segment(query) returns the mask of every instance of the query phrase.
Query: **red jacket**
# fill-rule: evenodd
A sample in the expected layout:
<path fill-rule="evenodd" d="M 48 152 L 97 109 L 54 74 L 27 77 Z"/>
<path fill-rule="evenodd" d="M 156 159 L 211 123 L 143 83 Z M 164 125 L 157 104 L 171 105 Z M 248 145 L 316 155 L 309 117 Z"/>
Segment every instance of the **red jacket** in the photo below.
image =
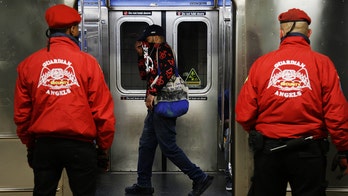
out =
<path fill-rule="evenodd" d="M 297 138 L 303 136 L 313 136 L 316 138 L 322 138 L 327 137 L 329 133 L 333 142 L 339 151 L 348 150 L 348 103 L 342 91 L 338 74 L 332 62 L 328 57 L 316 52 L 312 51 L 309 45 L 302 36 L 289 36 L 282 41 L 278 50 L 269 53 L 256 60 L 250 69 L 249 75 L 238 96 L 236 108 L 236 121 L 241 124 L 246 131 L 256 129 L 264 135 L 270 138 Z"/>
<path fill-rule="evenodd" d="M 109 90 L 105 82 L 103 73 L 96 59 L 90 55 L 80 50 L 77 44 L 67 37 L 52 37 L 49 51 L 45 48 L 38 51 L 31 55 L 19 64 L 17 68 L 18 76 L 16 83 L 14 103 L 14 120 L 17 126 L 17 135 L 27 147 L 31 147 L 35 138 L 40 137 L 59 137 L 94 142 L 102 149 L 106 149 L 110 148 L 113 140 L 115 129 L 115 123 L 113 99 Z"/>

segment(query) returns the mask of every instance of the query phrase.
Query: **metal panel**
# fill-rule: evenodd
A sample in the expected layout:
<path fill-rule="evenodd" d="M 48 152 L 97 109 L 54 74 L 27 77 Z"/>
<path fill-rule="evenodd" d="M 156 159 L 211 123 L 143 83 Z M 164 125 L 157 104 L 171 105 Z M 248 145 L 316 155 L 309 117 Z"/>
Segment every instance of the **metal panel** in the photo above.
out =
<path fill-rule="evenodd" d="M 0 139 L 0 152 L 1 156 L 0 163 L 0 171 L 1 175 L 0 180 L 0 196 L 11 195 L 32 195 L 33 187 L 34 187 L 33 180 L 33 171 L 28 165 L 26 157 L 26 147 L 17 139 Z M 58 185 L 57 193 L 56 191 L 57 196 L 62 195 L 63 180 L 61 180 Z M 69 186 L 66 179 L 65 185 Z M 65 172 L 62 176 L 66 176 Z"/>
<path fill-rule="evenodd" d="M 2 178 L 0 178 L 0 190 L 6 188 L 15 190 L 17 188 L 22 190 L 31 191 L 33 187 L 33 181 L 32 170 L 28 165 L 26 159 L 26 147 L 17 139 L 0 139 L 0 153 L 2 157 L 0 160 L 0 171 Z"/>
<path fill-rule="evenodd" d="M 108 28 L 108 11 L 107 7 L 101 5 L 100 8 L 98 4 L 92 4 L 93 6 L 88 4 L 82 9 L 80 6 L 79 9 L 80 13 L 83 10 L 83 21 L 80 23 L 81 41 L 82 50 L 94 56 L 98 61 L 104 72 L 105 80 L 109 83 L 109 75 L 106 73 L 109 73 L 109 51 Z M 84 31 L 81 31 L 82 27 Z"/>
<path fill-rule="evenodd" d="M 51 2 L 47 1 L 43 3 L 39 1 L 31 1 L 33 2 L 14 0 L 6 0 L 0 2 L 0 13 L 1 34 L 0 38 L 1 42 L 0 53 L 0 127 L 0 137 L 12 137 L 16 138 L 15 132 L 16 128 L 13 122 L 13 100 L 15 81 L 17 75 L 16 72 L 16 68 L 18 63 L 31 53 L 40 48 L 45 46 L 46 42 L 45 31 L 47 27 L 44 17 L 44 12 Z"/>

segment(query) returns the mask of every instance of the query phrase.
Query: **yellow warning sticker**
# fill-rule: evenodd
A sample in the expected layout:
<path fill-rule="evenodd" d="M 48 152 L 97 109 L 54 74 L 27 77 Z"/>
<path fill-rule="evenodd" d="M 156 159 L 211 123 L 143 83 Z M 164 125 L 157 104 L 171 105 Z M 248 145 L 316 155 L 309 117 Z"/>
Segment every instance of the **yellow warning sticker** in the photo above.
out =
<path fill-rule="evenodd" d="M 185 80 L 185 82 L 187 85 L 192 87 L 197 86 L 197 87 L 201 85 L 201 81 L 197 73 L 194 68 L 192 68 L 189 73 Z"/>

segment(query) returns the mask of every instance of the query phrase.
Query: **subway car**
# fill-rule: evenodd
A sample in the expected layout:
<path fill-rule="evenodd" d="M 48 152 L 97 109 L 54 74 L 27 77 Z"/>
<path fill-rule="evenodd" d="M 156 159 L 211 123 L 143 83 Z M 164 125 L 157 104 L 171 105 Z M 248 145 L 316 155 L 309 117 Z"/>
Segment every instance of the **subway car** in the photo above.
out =
<path fill-rule="evenodd" d="M 32 52 L 46 46 L 47 40 L 45 33 L 47 26 L 44 17 L 45 10 L 50 6 L 61 3 L 74 7 L 81 13 L 82 19 L 80 26 L 80 41 L 81 49 L 97 58 L 113 96 L 117 121 L 115 138 L 110 153 L 110 171 L 99 173 L 97 195 L 124 195 L 124 188 L 135 182 L 138 156 L 138 144 L 146 112 L 144 101 L 145 95 L 145 83 L 139 78 L 134 42 L 141 36 L 143 29 L 152 24 L 161 25 L 166 31 L 166 40 L 175 52 L 179 73 L 184 79 L 189 88 L 189 96 L 190 108 L 188 113 L 177 119 L 177 143 L 194 163 L 215 177 L 213 184 L 203 195 L 226 195 L 243 196 L 247 195 L 253 171 L 253 156 L 248 144 L 248 134 L 232 119 L 229 123 L 229 138 L 224 138 L 223 118 L 235 119 L 234 112 L 236 97 L 247 76 L 249 68 L 255 59 L 270 51 L 277 49 L 279 45 L 279 24 L 277 17 L 280 13 L 295 7 L 305 10 L 312 19 L 311 29 L 313 33 L 310 39 L 312 48 L 330 57 L 334 63 L 340 76 L 344 93 L 348 98 L 348 54 L 348 42 L 346 38 L 348 26 L 347 1 L 293 0 L 158 0 L 33 0 L 29 1 L 11 0 L 2 0 L 0 4 L 1 16 L 0 81 L 0 195 L 32 195 L 33 187 L 33 173 L 27 164 L 25 147 L 18 138 L 13 120 L 13 98 L 17 64 Z M 155 191 L 155 196 L 187 195 L 191 188 L 191 181 L 157 149 L 153 169 L 153 176 Z M 331 160 L 336 151 L 332 144 L 328 156 L 327 178 L 328 182 L 327 196 L 341 196 L 348 195 L 348 176 L 338 180 L 338 173 L 330 171 Z M 57 195 L 66 196 L 72 195 L 70 190 L 67 175 L 63 173 L 57 191 Z M 233 192 L 225 190 L 225 175 L 233 176 Z M 225 105 L 224 91 L 228 90 L 230 98 Z M 292 195 L 290 186 L 287 195 Z M 218 104 L 220 96 L 223 104 Z M 227 118 L 225 112 L 228 107 Z"/>

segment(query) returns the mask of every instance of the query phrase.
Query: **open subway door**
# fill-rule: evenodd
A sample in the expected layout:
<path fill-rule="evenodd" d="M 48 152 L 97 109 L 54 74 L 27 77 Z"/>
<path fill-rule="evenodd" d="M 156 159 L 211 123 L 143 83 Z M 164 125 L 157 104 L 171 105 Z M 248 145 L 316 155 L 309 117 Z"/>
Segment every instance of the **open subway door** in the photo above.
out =
<path fill-rule="evenodd" d="M 218 123 L 217 106 L 217 72 L 218 20 L 218 12 L 213 10 L 214 1 L 207 1 L 203 4 L 186 1 L 176 1 L 174 5 L 165 1 L 154 5 L 146 1 L 110 1 L 109 21 L 110 43 L 110 88 L 113 94 L 116 108 L 117 126 L 117 131 L 111 153 L 111 171 L 136 171 L 137 166 L 139 139 L 142 131 L 144 119 L 147 111 L 144 103 L 145 89 L 145 82 L 140 80 L 137 65 L 137 55 L 134 49 L 134 43 L 140 36 L 144 28 L 152 24 L 161 25 L 166 31 L 166 39 L 175 52 L 179 73 L 186 81 L 190 89 L 190 108 L 188 113 L 177 120 L 177 143 L 190 158 L 193 162 L 198 164 L 204 171 L 217 171 L 217 145 L 216 132 Z M 153 167 L 153 171 L 178 171 L 177 167 L 163 157 L 158 149 Z"/>

